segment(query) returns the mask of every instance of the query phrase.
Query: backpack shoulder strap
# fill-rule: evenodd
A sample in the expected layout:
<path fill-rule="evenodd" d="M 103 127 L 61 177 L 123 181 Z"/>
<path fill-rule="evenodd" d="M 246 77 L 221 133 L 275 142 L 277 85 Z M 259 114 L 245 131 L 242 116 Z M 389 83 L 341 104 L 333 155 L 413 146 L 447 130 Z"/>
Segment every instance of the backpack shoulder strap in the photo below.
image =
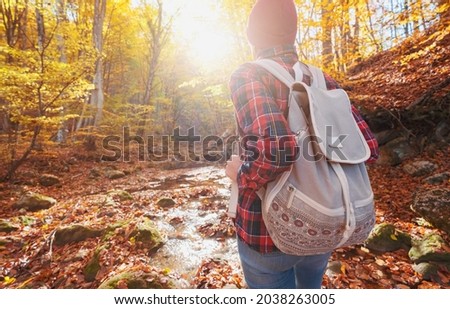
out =
<path fill-rule="evenodd" d="M 278 79 L 290 89 L 295 81 L 294 79 L 287 70 L 278 63 L 276 61 L 269 59 L 260 59 L 253 62 L 254 63 L 262 67 L 268 71 Z"/>
<path fill-rule="evenodd" d="M 308 67 L 312 75 L 313 82 L 313 86 L 317 87 L 324 90 L 327 90 L 327 87 L 324 75 L 322 71 L 318 68 L 314 66 L 310 65 L 308 65 Z"/>

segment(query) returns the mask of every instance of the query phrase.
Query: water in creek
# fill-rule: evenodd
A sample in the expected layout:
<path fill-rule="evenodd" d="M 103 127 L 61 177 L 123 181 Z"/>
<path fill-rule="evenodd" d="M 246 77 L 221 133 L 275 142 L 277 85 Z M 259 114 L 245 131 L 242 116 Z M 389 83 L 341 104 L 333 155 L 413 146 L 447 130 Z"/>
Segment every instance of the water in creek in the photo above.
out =
<path fill-rule="evenodd" d="M 206 198 L 211 203 L 227 205 L 230 193 L 230 180 L 226 177 L 223 169 L 216 167 L 203 167 L 189 170 L 178 177 L 168 179 L 164 181 L 153 183 L 153 188 L 158 190 L 173 191 L 180 189 L 193 188 L 203 186 L 211 186 L 217 189 L 215 196 L 208 196 L 189 199 L 186 204 L 165 210 L 158 215 L 154 219 L 160 230 L 168 236 L 167 243 L 151 257 L 155 267 L 168 268 L 172 271 L 182 275 L 187 279 L 193 278 L 202 261 L 211 258 L 219 259 L 227 261 L 235 272 L 241 273 L 235 237 L 215 238 L 209 238 L 200 234 L 198 227 L 210 224 L 216 224 L 220 222 L 220 217 L 227 211 L 223 206 L 219 209 L 204 210 L 200 207 Z M 180 222 L 175 224 L 167 218 L 177 218 Z"/>

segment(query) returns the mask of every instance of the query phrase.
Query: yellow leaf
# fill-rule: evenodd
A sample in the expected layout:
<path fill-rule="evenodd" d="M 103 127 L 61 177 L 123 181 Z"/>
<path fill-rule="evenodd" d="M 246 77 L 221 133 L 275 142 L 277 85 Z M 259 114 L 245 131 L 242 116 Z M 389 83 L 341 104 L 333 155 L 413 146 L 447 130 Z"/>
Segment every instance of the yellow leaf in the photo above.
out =
<path fill-rule="evenodd" d="M 391 239 L 396 241 L 397 239 L 397 237 L 393 234 L 391 234 L 390 237 Z"/>
<path fill-rule="evenodd" d="M 4 283 L 7 285 L 14 283 L 16 280 L 17 279 L 13 278 L 7 276 L 5 277 L 4 278 Z"/>
<path fill-rule="evenodd" d="M 132 237 L 129 239 L 130 243 L 134 245 L 136 241 L 135 238 L 136 237 Z"/>
<path fill-rule="evenodd" d="M 344 275 L 346 272 L 346 268 L 345 264 L 342 264 L 340 268 L 341 271 Z"/>

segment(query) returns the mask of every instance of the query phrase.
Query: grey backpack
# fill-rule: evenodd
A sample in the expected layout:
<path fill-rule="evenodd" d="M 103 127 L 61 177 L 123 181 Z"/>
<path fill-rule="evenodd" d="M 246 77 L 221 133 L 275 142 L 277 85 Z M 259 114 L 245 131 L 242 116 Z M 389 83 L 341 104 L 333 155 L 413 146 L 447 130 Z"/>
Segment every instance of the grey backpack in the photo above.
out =
<path fill-rule="evenodd" d="M 292 77 L 287 70 L 273 60 L 264 59 L 253 62 L 265 69 L 290 88 L 288 122 L 291 130 L 296 135 L 300 153 L 290 171 L 286 172 L 270 183 L 258 193 L 262 201 L 262 210 L 264 222 L 275 245 L 284 253 L 295 255 L 312 255 L 330 252 L 336 248 L 363 243 L 375 224 L 375 216 L 373 194 L 365 164 L 370 155 L 370 150 L 353 117 L 349 98 L 343 89 L 327 90 L 323 74 L 320 69 L 298 62 L 294 67 L 296 78 Z M 302 82 L 304 72 L 312 77 L 311 87 Z"/>

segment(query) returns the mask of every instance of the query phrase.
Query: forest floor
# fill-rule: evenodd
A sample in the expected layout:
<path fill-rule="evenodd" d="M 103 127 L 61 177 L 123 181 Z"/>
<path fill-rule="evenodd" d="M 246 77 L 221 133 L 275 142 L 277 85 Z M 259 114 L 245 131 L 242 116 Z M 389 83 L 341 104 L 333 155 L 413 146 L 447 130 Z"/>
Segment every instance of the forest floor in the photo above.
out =
<path fill-rule="evenodd" d="M 8 233 L 0 232 L 0 239 L 7 240 L 0 243 L 0 288 L 97 288 L 105 279 L 125 269 L 141 270 L 145 272 L 155 271 L 171 280 L 183 282 L 180 286 L 196 288 L 211 288 L 246 287 L 236 253 L 234 227 L 225 214 L 229 184 L 224 174 L 222 165 L 170 169 L 145 162 L 116 163 L 108 162 L 98 162 L 82 152 L 62 149 L 33 156 L 18 173 L 15 181 L 11 183 L 0 183 L 0 218 L 16 225 L 17 230 Z M 450 276 L 448 272 L 440 270 L 437 280 L 425 280 L 414 270 L 407 251 L 402 249 L 393 252 L 375 253 L 361 245 L 336 250 L 333 254 L 323 282 L 323 288 L 412 288 L 427 289 L 449 288 Z M 423 184 L 423 177 L 413 177 L 403 171 L 402 166 L 414 160 L 426 160 L 438 165 L 437 173 L 450 170 L 449 147 L 424 153 L 395 167 L 374 164 L 368 167 L 376 200 L 377 223 L 387 222 L 416 238 L 436 229 L 422 224 L 410 207 L 415 194 L 438 187 L 450 187 L 449 182 L 438 185 Z M 74 223 L 92 227 L 109 225 L 126 220 L 138 219 L 143 217 L 157 218 L 168 242 L 155 252 L 149 253 L 130 237 L 126 228 L 118 228 L 109 240 L 108 249 L 102 251 L 98 258 L 100 267 L 94 278 L 87 280 L 84 270 L 103 240 L 97 236 L 82 241 L 58 246 L 52 242 L 52 236 L 58 228 Z M 55 198 L 59 202 L 50 209 L 32 212 L 12 208 L 13 203 L 29 190 Z M 48 187 L 41 186 L 38 181 L 39 176 L 46 173 L 57 175 L 61 181 L 60 185 Z M 112 180 L 100 175 L 93 177 L 93 171 L 102 171 L 109 168 L 126 172 L 124 177 Z M 124 200 L 114 198 L 105 202 L 107 192 L 120 189 L 129 192 L 133 198 Z M 163 196 L 174 200 L 175 204 L 170 213 L 155 204 Z M 180 224 L 185 226 L 184 230 L 179 229 Z M 448 243 L 449 238 L 441 233 Z M 181 254 L 182 260 L 175 258 Z"/>

